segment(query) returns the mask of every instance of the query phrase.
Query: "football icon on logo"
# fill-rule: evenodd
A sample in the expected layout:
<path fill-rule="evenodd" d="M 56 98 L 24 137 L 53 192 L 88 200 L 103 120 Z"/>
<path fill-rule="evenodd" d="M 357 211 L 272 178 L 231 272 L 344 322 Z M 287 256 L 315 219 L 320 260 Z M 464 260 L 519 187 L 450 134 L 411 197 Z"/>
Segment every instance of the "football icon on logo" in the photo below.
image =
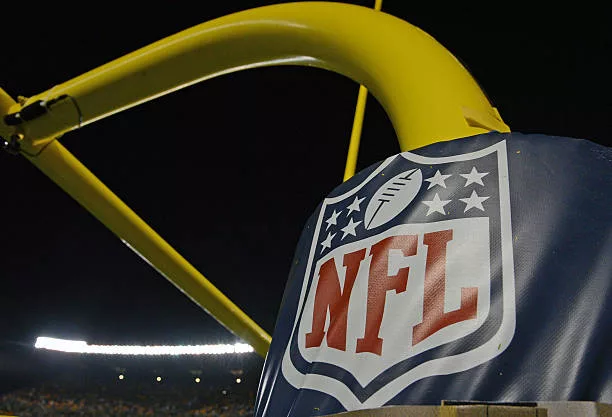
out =
<path fill-rule="evenodd" d="M 422 173 L 420 169 L 411 169 L 393 177 L 377 190 L 370 201 L 366 209 L 364 221 L 366 229 L 371 229 L 382 225 L 391 220 L 401 212 L 413 201 L 420 189 L 422 184 Z"/>

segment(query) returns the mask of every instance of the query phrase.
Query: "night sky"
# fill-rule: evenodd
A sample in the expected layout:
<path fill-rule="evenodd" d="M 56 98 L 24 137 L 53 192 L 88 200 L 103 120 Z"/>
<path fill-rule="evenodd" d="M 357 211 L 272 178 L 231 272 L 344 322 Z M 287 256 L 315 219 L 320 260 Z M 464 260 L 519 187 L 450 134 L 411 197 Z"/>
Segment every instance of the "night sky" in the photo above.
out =
<path fill-rule="evenodd" d="M 295 245 L 305 221 L 325 195 L 341 182 L 358 86 L 340 75 L 312 68 L 282 67 L 240 72 L 204 82 L 121 113 L 65 135 L 60 141 L 185 257 L 267 331 L 272 333 Z M 114 235 L 22 157 L 0 153 L 3 211 L 0 226 L 0 343 L 32 343 L 38 335 L 79 339 L 100 343 L 212 343 L 236 339 L 127 248 Z M 385 0 L 382 9 L 427 31 L 465 63 L 514 131 L 586 138 L 609 146 L 612 139 L 612 64 L 612 31 L 603 11 L 550 10 L 540 16 L 529 10 L 468 9 L 463 3 L 449 10 L 437 3 Z M 221 2 L 167 2 L 139 12 L 112 8 L 79 10 L 56 5 L 52 10 L 24 10 L 22 3 L 3 8 L 2 28 L 4 41 L 0 71 L 0 84 L 11 96 L 36 94 L 143 46 L 209 19 L 274 2 L 232 0 Z M 370 96 L 366 113 L 358 170 L 400 151 L 392 127 L 379 104 Z M 371 6 L 372 0 L 350 3 Z"/>

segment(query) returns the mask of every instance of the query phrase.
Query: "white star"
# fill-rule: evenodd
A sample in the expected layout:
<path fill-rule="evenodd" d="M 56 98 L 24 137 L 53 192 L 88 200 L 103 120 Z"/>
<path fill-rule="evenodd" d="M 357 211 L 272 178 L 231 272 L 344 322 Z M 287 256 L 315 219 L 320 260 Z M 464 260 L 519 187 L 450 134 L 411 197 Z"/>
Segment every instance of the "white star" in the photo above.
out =
<path fill-rule="evenodd" d="M 437 212 L 441 214 L 446 215 L 445 211 L 444 206 L 450 202 L 452 201 L 450 200 L 440 200 L 438 193 L 436 193 L 432 201 L 422 201 L 422 203 L 426 204 L 428 207 L 428 211 L 426 215 L 427 216 L 434 212 Z"/>
<path fill-rule="evenodd" d="M 331 243 L 333 238 L 335 237 L 336 233 L 333 233 L 329 232 L 326 238 L 321 244 L 323 247 L 321 251 L 321 253 L 327 248 L 331 248 Z"/>
<path fill-rule="evenodd" d="M 484 172 L 480 173 L 477 171 L 475 167 L 474 166 L 469 174 L 459 174 L 467 180 L 465 186 L 466 187 L 471 184 L 474 183 L 485 186 L 483 185 L 482 178 L 487 175 L 488 175 L 488 172 Z"/>
<path fill-rule="evenodd" d="M 343 236 L 341 237 L 341 241 L 342 240 L 348 235 L 356 236 L 356 230 L 355 232 L 356 227 L 363 221 L 353 222 L 353 218 L 350 218 L 348 224 L 343 228 L 340 230 L 343 232 Z"/>
<path fill-rule="evenodd" d="M 452 174 L 444 175 L 438 170 L 437 171 L 433 177 L 424 180 L 429 182 L 431 182 L 430 183 L 427 189 L 430 189 L 436 185 L 438 185 L 446 189 L 445 180 L 448 178 L 452 176 Z"/>
<path fill-rule="evenodd" d="M 482 211 L 486 211 L 483 207 L 482 202 L 483 202 L 489 198 L 491 198 L 489 196 L 483 197 L 478 196 L 475 190 L 473 190 L 471 196 L 468 198 L 462 198 L 458 200 L 460 200 L 465 203 L 466 203 L 466 206 L 464 212 L 466 212 L 470 209 L 472 208 L 476 208 Z"/>
<path fill-rule="evenodd" d="M 326 230 L 333 225 L 337 225 L 337 219 L 339 215 L 342 212 L 337 212 L 334 210 L 330 217 L 326 220 L 325 219 L 325 223 L 327 223 Z"/>
<path fill-rule="evenodd" d="M 347 214 L 347 218 L 353 211 L 360 211 L 360 207 L 359 206 L 361 202 L 365 199 L 365 197 L 360 199 L 356 196 L 355 200 L 347 207 L 349 210 Z"/>

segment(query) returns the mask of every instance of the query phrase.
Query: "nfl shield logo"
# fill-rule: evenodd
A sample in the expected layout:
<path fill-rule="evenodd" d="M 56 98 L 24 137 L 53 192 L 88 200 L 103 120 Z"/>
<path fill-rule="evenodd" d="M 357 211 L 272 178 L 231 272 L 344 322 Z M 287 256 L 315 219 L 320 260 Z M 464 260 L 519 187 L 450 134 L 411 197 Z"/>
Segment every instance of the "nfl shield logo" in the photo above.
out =
<path fill-rule="evenodd" d="M 387 159 L 366 178 L 344 194 L 325 199 L 319 213 L 310 249 L 291 338 L 284 354 L 282 368 L 284 377 L 295 387 L 323 392 L 334 397 L 348 410 L 382 406 L 413 383 L 423 378 L 461 372 L 490 360 L 507 348 L 514 334 L 515 324 L 514 277 L 506 142 L 502 141 L 490 147 L 470 154 L 439 157 L 428 157 L 406 152 Z"/>

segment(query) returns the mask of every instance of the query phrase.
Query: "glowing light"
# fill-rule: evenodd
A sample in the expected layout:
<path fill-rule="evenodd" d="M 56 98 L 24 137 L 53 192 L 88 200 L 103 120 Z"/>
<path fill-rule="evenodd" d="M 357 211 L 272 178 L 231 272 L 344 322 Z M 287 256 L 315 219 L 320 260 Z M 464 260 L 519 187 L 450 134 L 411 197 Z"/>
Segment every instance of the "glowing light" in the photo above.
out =
<path fill-rule="evenodd" d="M 194 379 L 196 383 L 200 383 L 200 381 L 201 381 L 199 377 L 197 377 Z"/>
<path fill-rule="evenodd" d="M 124 375 L 122 374 L 121 373 L 118 377 L 119 380 L 123 380 L 124 379 Z"/>
<path fill-rule="evenodd" d="M 236 378 L 236 383 L 239 384 L 242 382 L 241 378 Z"/>
<path fill-rule="evenodd" d="M 161 382 L 162 381 L 162 377 L 161 376 L 157 376 L 156 379 L 157 382 Z"/>
<path fill-rule="evenodd" d="M 222 390 L 222 394 L 225 395 L 227 394 L 227 391 L 226 390 Z"/>
<path fill-rule="evenodd" d="M 78 341 L 68 340 L 46 337 L 38 337 L 35 344 L 36 348 L 72 353 L 114 355 L 209 355 L 238 354 L 254 352 L 254 349 L 250 345 L 242 343 L 231 344 L 201 345 L 177 345 L 173 346 L 167 345 L 154 346 L 128 345 L 91 345 L 84 341 Z"/>

